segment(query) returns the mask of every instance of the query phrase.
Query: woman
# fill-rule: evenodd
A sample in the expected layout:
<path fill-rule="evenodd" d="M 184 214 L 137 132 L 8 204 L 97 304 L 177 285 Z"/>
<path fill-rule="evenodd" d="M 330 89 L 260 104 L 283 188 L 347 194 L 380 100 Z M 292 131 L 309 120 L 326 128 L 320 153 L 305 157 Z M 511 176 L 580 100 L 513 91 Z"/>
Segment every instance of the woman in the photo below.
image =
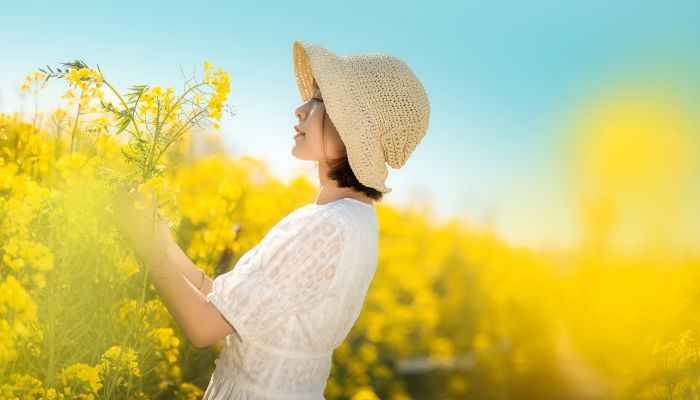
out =
<path fill-rule="evenodd" d="M 331 370 L 333 350 L 343 342 L 357 319 L 377 264 L 378 222 L 373 202 L 392 190 L 383 184 L 388 174 L 386 163 L 393 168 L 401 168 L 427 131 L 430 110 L 427 96 L 421 84 L 405 63 L 396 57 L 376 53 L 339 56 L 313 43 L 295 41 L 293 45 L 294 72 L 303 103 L 295 111 L 298 122 L 292 155 L 300 159 L 317 161 L 320 189 L 315 201 L 293 211 L 272 227 L 259 244 L 243 255 L 232 270 L 211 280 L 191 262 L 170 235 L 167 222 L 159 217 L 153 241 L 147 240 L 153 209 L 133 210 L 133 201 L 140 197 L 123 193 L 115 205 L 117 227 L 132 243 L 141 262 L 150 265 L 149 276 L 168 309 L 194 345 L 201 348 L 226 339 L 203 399 L 321 399 Z"/>

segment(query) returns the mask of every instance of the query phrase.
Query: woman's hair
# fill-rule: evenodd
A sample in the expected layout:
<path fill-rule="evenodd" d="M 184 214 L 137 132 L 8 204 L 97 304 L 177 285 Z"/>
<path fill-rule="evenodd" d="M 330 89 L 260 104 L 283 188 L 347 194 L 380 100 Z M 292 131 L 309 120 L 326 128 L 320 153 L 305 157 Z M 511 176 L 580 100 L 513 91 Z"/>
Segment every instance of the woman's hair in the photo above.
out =
<path fill-rule="evenodd" d="M 383 193 L 373 188 L 363 185 L 357 178 L 351 168 L 347 155 L 347 150 L 344 145 L 344 154 L 339 158 L 333 159 L 326 157 L 325 145 L 326 139 L 326 134 L 324 129 L 326 118 L 329 118 L 324 106 L 324 112 L 322 128 L 322 140 L 325 159 L 330 168 L 327 176 L 331 179 L 337 181 L 339 187 L 346 187 L 363 193 L 367 196 L 374 200 L 381 201 L 383 197 Z M 318 87 L 315 80 L 313 81 L 314 89 Z"/>

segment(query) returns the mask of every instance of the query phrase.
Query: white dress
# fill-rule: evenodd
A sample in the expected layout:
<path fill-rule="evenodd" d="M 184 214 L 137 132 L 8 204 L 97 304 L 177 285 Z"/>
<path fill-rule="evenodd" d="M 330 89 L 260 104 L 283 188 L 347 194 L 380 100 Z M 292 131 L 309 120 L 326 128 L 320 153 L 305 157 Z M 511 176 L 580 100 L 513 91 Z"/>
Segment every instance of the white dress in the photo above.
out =
<path fill-rule="evenodd" d="M 331 370 L 333 350 L 345 340 L 358 317 L 377 265 L 378 223 L 375 206 L 355 199 L 344 198 L 322 205 L 312 203 L 294 210 L 269 230 L 261 242 L 242 256 L 231 271 L 220 275 L 213 280 L 213 288 L 206 298 L 236 330 L 226 337 L 203 399 L 324 399 L 323 393 Z"/>

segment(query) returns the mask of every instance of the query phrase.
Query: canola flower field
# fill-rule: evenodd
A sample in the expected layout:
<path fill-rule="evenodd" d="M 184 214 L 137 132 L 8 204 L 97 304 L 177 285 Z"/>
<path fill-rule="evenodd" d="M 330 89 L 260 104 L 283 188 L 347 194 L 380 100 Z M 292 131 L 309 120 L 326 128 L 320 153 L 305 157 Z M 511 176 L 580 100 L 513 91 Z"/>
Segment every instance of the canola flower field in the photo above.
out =
<path fill-rule="evenodd" d="M 285 184 L 270 174 L 264 164 L 248 156 L 232 157 L 222 150 L 217 128 L 229 101 L 231 85 L 227 72 L 206 63 L 178 95 L 173 88 L 133 86 L 121 91 L 100 70 L 76 61 L 35 71 L 20 86 L 29 97 L 41 96 L 45 84 L 65 85 L 64 106 L 49 113 L 0 114 L 0 399 L 200 399 L 213 370 L 220 345 L 198 350 L 189 343 L 157 295 L 128 245 L 110 223 L 108 202 L 116 184 L 137 181 L 139 190 L 156 196 L 159 211 L 170 220 L 178 242 L 192 260 L 212 278 L 230 270 L 239 256 L 259 242 L 269 228 L 292 210 L 312 200 L 316 188 L 302 176 Z M 425 208 L 400 209 L 377 203 L 380 226 L 379 264 L 362 311 L 348 339 L 336 350 L 325 397 L 336 399 L 700 399 L 700 326 L 696 310 L 700 308 L 700 257 L 690 252 L 680 255 L 662 246 L 623 253 L 606 245 L 604 232 L 611 218 L 604 203 L 589 204 L 587 239 L 577 252 L 556 257 L 509 244 L 491 231 L 457 220 L 437 225 Z"/>

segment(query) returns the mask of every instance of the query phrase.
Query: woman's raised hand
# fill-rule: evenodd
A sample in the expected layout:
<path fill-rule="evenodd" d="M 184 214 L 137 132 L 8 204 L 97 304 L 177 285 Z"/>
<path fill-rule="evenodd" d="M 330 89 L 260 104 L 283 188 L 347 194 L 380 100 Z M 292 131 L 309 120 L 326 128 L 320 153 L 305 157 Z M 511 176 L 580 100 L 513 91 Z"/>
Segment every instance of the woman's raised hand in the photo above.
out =
<path fill-rule="evenodd" d="M 144 193 L 138 192 L 138 183 L 118 186 L 112 201 L 113 221 L 117 229 L 134 248 L 141 261 L 157 264 L 164 257 L 167 244 L 172 238 L 168 221 L 157 212 L 155 194 L 150 188 L 150 203 Z"/>

